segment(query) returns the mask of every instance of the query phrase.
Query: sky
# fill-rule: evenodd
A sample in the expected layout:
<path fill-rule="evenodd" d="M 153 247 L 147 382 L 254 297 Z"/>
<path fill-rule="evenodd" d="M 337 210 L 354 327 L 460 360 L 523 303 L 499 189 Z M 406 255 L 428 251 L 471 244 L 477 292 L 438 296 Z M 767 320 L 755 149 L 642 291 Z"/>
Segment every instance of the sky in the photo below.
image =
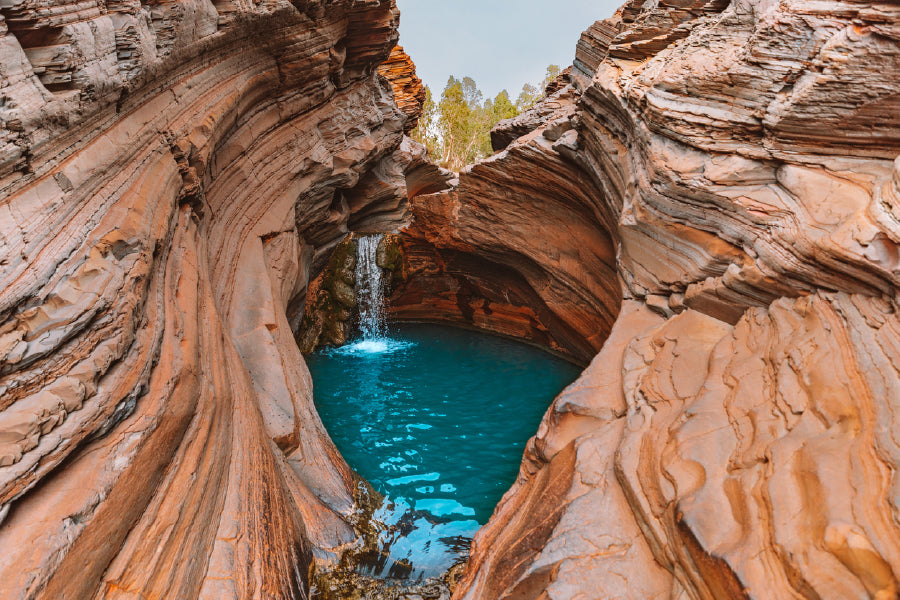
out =
<path fill-rule="evenodd" d="M 395 0 L 401 12 L 400 29 L 400 43 L 416 64 L 418 74 L 439 98 L 449 76 L 471 76 L 486 98 L 495 96 L 501 89 L 506 89 L 514 101 L 525 82 L 539 85 L 549 64 L 558 64 L 562 69 L 573 62 L 576 44 L 582 31 L 595 21 L 611 16 L 624 0 Z"/>

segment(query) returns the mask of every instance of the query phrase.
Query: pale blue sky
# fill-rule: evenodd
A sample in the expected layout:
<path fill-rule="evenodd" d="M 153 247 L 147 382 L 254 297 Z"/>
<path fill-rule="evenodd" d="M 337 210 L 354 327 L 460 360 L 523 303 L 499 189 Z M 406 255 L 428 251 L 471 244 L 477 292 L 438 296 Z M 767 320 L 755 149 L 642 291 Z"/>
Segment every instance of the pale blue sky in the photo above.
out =
<path fill-rule="evenodd" d="M 486 97 L 492 97 L 506 87 L 514 101 L 524 83 L 540 83 L 548 64 L 559 64 L 562 68 L 572 63 L 576 44 L 582 31 L 595 21 L 611 16 L 624 0 L 396 0 L 401 11 L 400 43 L 412 57 L 417 66 L 417 73 L 438 97 L 450 75 L 472 77 Z"/>

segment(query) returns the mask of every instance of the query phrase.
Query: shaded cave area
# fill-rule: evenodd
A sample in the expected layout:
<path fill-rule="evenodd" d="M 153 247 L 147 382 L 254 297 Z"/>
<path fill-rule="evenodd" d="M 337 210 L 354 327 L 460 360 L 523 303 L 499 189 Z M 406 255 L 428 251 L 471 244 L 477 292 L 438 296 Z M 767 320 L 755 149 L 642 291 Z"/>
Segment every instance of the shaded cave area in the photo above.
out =
<path fill-rule="evenodd" d="M 524 132 L 520 119 L 500 123 L 495 129 L 495 155 L 456 174 L 432 164 L 421 146 L 407 137 L 401 150 L 405 157 L 392 172 L 392 189 L 386 177 L 371 173 L 353 190 L 339 194 L 345 207 L 352 198 L 390 197 L 394 211 L 408 210 L 399 230 L 365 224 L 365 214 L 379 211 L 384 202 L 351 200 L 348 206 L 373 208 L 351 211 L 350 229 L 359 233 L 389 232 L 382 242 L 381 266 L 390 273 L 387 308 L 390 321 L 445 323 L 527 341 L 584 366 L 600 351 L 620 310 L 623 294 L 616 263 L 617 245 L 615 222 L 601 191 L 571 153 L 558 147 L 560 131 L 571 131 L 575 95 L 568 70 L 548 86 L 545 98 L 533 111 L 542 114 L 549 109 L 552 123 L 531 122 L 517 143 L 507 137 Z M 319 346 L 340 345 L 350 338 L 355 308 L 349 293 L 354 284 L 347 244 L 353 245 L 354 232 L 331 247 L 332 254 L 320 254 L 313 265 L 308 294 L 296 298 L 291 319 L 301 350 L 307 354 Z"/>

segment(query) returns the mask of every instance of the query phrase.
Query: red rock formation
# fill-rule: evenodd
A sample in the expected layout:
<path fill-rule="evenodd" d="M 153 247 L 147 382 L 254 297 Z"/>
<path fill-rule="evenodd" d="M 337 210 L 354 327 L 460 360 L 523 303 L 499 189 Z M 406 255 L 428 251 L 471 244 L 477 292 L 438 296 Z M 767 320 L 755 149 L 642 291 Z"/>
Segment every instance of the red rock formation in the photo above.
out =
<path fill-rule="evenodd" d="M 454 598 L 897 598 L 900 591 L 900 498 L 897 408 L 900 397 L 900 220 L 900 78 L 900 4 L 871 2 L 628 2 L 613 19 L 593 25 L 580 40 L 572 76 L 578 102 L 566 126 L 542 124 L 487 163 L 491 169 L 538 143 L 550 148 L 536 160 L 562 161 L 590 182 L 579 186 L 613 242 L 623 301 L 610 336 L 581 378 L 555 401 L 527 449 L 518 480 L 474 541 L 470 564 Z M 484 216 L 517 212 L 534 198 L 569 196 L 562 180 L 552 179 L 537 193 L 512 181 L 499 190 L 475 189 L 481 165 L 461 174 L 456 211 L 463 215 L 477 205 Z M 450 234 L 427 233 L 441 254 L 482 233 L 480 223 L 449 212 Z M 544 238 L 514 236 L 491 223 L 495 254 L 530 252 Z M 556 217 L 534 213 L 543 228 Z M 518 174 L 544 169 L 521 164 Z"/>
<path fill-rule="evenodd" d="M 404 51 L 400 45 L 394 47 L 387 61 L 378 67 L 378 71 L 391 82 L 395 92 L 395 99 L 400 110 L 407 115 L 408 119 L 404 126 L 404 131 L 408 133 L 417 126 L 426 94 L 424 85 L 416 75 L 415 66 L 410 57 Z"/>
<path fill-rule="evenodd" d="M 497 129 L 499 153 L 450 181 L 402 133 L 411 121 L 395 105 L 416 95 L 404 58 L 386 70 L 396 89 L 374 72 L 396 44 L 396 8 L 387 0 L 83 2 L 17 0 L 0 5 L 0 557 L 3 598 L 304 598 L 313 554 L 325 559 L 353 539 L 354 478 L 329 440 L 311 404 L 311 381 L 293 337 L 309 281 L 348 229 L 391 229 L 409 220 L 405 198 L 412 195 L 415 220 L 404 241 L 404 283 L 395 291 L 393 311 L 400 317 L 450 320 L 536 340 L 591 364 L 580 379 L 554 402 L 526 452 L 519 478 L 477 538 L 456 598 L 897 598 L 900 567 L 900 456 L 894 419 L 900 395 L 900 110 L 900 6 L 893 2 L 769 0 L 627 2 L 614 18 L 592 26 L 579 41 L 570 81 L 526 115 Z"/>
<path fill-rule="evenodd" d="M 404 121 L 389 86 L 374 70 L 396 43 L 397 9 L 389 0 L 249 4 L 189 0 L 151 3 L 6 2 L 0 8 L 0 546 L 0 594 L 5 598 L 305 598 L 312 552 L 334 548 L 356 538 L 349 524 L 356 484 L 313 411 L 310 377 L 293 338 L 286 307 L 302 305 L 307 279 L 352 224 L 392 230 L 406 218 L 405 205 L 376 206 L 354 189 L 378 179 L 401 144 Z"/>
<path fill-rule="evenodd" d="M 405 282 L 396 288 L 390 300 L 390 313 L 397 319 L 447 321 L 523 338 L 545 345 L 586 363 L 599 351 L 617 315 L 620 296 L 615 270 L 615 253 L 606 216 L 591 199 L 600 193 L 590 178 L 556 151 L 566 140 L 558 136 L 555 142 L 541 135 L 546 126 L 523 138 L 507 150 L 460 173 L 459 185 L 448 191 L 414 197 L 411 204 L 416 224 L 404 232 Z M 572 95 L 562 91 L 549 102 L 558 106 L 555 116 L 564 122 L 573 111 Z"/>

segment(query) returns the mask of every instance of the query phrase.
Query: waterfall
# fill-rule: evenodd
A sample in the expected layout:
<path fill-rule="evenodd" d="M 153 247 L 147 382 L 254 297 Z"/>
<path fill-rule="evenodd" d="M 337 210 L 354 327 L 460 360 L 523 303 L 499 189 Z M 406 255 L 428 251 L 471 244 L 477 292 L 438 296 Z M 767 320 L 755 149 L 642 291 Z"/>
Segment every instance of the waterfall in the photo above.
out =
<path fill-rule="evenodd" d="M 384 234 L 363 235 L 356 238 L 357 248 L 355 270 L 356 285 L 355 290 L 361 336 L 354 342 L 334 349 L 333 352 L 340 355 L 348 355 L 371 358 L 387 353 L 402 351 L 415 345 L 415 343 L 399 339 L 390 339 L 386 321 L 386 294 L 389 282 L 384 271 L 378 264 L 377 254 L 380 243 L 384 239 Z"/>
<path fill-rule="evenodd" d="M 383 338 L 386 332 L 384 309 L 385 309 L 385 284 L 382 270 L 377 264 L 376 255 L 379 244 L 383 237 L 383 233 L 358 237 L 357 263 L 355 268 L 357 301 L 359 312 L 359 324 L 364 341 Z"/>

